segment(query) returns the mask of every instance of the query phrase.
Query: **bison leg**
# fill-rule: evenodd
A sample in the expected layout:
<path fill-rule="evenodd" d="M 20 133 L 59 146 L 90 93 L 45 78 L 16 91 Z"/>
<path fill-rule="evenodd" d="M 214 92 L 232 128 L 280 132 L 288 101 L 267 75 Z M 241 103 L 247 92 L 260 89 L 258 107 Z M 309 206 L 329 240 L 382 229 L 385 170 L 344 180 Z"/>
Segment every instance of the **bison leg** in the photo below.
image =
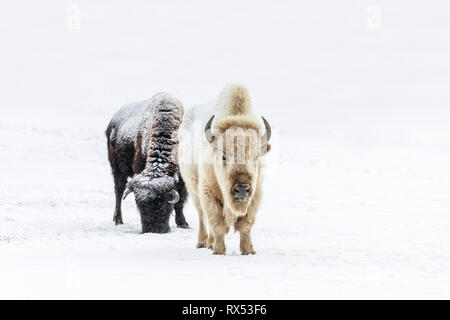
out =
<path fill-rule="evenodd" d="M 116 225 L 123 224 L 121 206 L 123 194 L 125 189 L 127 180 L 126 181 L 126 176 L 124 177 L 115 176 L 114 178 L 115 184 L 115 195 L 116 201 L 114 214 L 113 219 Z"/>
<path fill-rule="evenodd" d="M 249 222 L 248 216 L 245 216 L 245 217 L 238 219 L 235 226 L 238 231 L 239 229 L 240 235 L 240 250 L 242 255 L 255 254 L 256 252 L 253 247 L 253 245 L 250 232 L 253 224 L 250 220 Z"/>
<path fill-rule="evenodd" d="M 224 255 L 225 255 L 226 251 L 226 247 L 225 245 L 224 238 L 226 233 L 226 229 L 227 229 L 225 224 L 223 220 L 223 223 L 216 224 L 213 228 L 214 239 L 213 248 L 213 254 Z"/>
<path fill-rule="evenodd" d="M 115 209 L 113 217 L 113 221 L 114 221 L 116 225 L 123 224 L 121 208 L 122 197 L 124 192 L 127 180 L 126 181 L 126 176 L 122 175 L 119 166 L 118 156 L 112 142 L 108 135 L 108 155 L 111 166 L 114 179 L 115 189 Z"/>
<path fill-rule="evenodd" d="M 209 249 L 213 249 L 214 239 L 213 235 L 211 233 L 208 238 L 207 244 L 207 248 Z"/>
<path fill-rule="evenodd" d="M 223 207 L 219 202 L 209 195 L 205 195 L 202 199 L 202 206 L 208 218 L 208 223 L 213 235 L 213 254 L 225 255 L 226 251 L 226 248 L 224 240 L 225 234 L 228 232 L 229 228 L 226 223 L 223 213 Z"/>
<path fill-rule="evenodd" d="M 189 228 L 189 224 L 187 222 L 183 213 L 183 204 L 175 205 L 175 214 L 176 212 L 175 220 L 178 228 L 182 228 L 187 229 Z"/>
<path fill-rule="evenodd" d="M 188 229 L 189 228 L 189 224 L 187 222 L 183 213 L 183 209 L 187 196 L 187 192 L 184 184 L 184 182 L 182 186 L 178 188 L 178 192 L 180 197 L 179 201 L 175 204 L 174 209 L 175 207 L 175 219 L 177 226 L 177 227 L 182 228 Z"/>
<path fill-rule="evenodd" d="M 193 195 L 193 201 L 198 213 L 199 217 L 199 228 L 198 237 L 197 248 L 206 248 L 207 246 L 208 235 L 206 227 L 204 223 L 204 216 L 203 211 L 201 207 L 200 202 L 197 196 L 198 195 Z"/>

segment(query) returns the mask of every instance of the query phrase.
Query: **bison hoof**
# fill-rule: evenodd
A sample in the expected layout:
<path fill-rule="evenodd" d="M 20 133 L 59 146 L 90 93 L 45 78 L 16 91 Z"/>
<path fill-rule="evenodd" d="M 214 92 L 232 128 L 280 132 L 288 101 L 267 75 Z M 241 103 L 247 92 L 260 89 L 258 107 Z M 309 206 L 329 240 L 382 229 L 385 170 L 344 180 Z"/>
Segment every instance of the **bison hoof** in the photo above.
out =
<path fill-rule="evenodd" d="M 188 229 L 190 228 L 188 223 L 186 222 L 178 224 L 177 225 L 178 228 Z"/>
<path fill-rule="evenodd" d="M 226 253 L 226 249 L 224 248 L 213 248 L 213 254 L 216 255 L 225 255 Z"/>
<path fill-rule="evenodd" d="M 199 248 L 206 248 L 207 247 L 206 243 L 202 242 L 199 242 L 196 247 Z"/>
<path fill-rule="evenodd" d="M 254 249 L 250 249 L 248 250 L 242 250 L 241 253 L 243 255 L 256 254 L 256 251 Z"/>
<path fill-rule="evenodd" d="M 208 237 L 207 244 L 208 249 L 213 249 L 214 239 L 211 235 Z"/>
<path fill-rule="evenodd" d="M 124 223 L 123 222 L 121 215 L 117 214 L 117 212 L 115 212 L 113 218 L 114 223 L 115 221 L 115 225 L 119 225 Z"/>

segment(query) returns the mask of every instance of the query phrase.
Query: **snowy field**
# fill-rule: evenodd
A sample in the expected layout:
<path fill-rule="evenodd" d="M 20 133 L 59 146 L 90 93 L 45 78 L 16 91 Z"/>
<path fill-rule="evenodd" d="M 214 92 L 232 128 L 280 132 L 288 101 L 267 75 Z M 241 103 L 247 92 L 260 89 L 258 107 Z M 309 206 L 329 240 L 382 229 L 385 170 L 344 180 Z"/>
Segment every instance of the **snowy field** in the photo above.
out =
<path fill-rule="evenodd" d="M 450 4 L 446 1 L 198 1 L 27 1 L 4 2 L 0 6 L 0 84 L 1 90 L 0 149 L 0 298 L 250 299 L 349 298 L 450 298 Z M 104 132 L 112 115 L 124 103 L 145 99 L 162 90 L 177 96 L 187 108 L 214 98 L 228 82 L 241 82 L 249 88 L 256 111 L 265 116 L 275 129 L 265 184 L 265 197 L 253 231 L 256 256 L 240 256 L 237 233 L 227 235 L 227 256 L 214 256 L 208 249 L 195 249 L 199 219 L 190 202 L 184 211 L 192 229 L 177 229 L 172 217 L 170 234 L 141 234 L 139 217 L 132 196 L 123 203 L 124 225 L 117 227 L 112 223 L 114 197 Z"/>

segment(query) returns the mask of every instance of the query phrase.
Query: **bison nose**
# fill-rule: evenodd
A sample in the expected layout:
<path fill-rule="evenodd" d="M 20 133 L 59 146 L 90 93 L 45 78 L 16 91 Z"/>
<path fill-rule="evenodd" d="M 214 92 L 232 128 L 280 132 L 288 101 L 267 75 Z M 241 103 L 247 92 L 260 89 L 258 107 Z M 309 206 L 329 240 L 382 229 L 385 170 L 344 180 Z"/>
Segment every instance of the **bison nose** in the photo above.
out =
<path fill-rule="evenodd" d="M 244 198 L 247 196 L 250 191 L 250 185 L 248 184 L 237 184 L 233 186 L 233 192 L 234 196 L 236 196 Z"/>

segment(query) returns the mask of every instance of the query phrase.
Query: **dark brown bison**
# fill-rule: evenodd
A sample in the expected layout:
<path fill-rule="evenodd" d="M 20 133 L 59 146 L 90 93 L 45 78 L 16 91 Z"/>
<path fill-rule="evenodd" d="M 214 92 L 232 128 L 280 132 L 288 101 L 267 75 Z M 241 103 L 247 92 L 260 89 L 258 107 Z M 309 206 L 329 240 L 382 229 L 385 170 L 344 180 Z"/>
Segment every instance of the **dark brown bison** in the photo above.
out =
<path fill-rule="evenodd" d="M 183 213 L 183 206 L 187 197 L 185 185 L 180 174 L 177 162 L 178 136 L 178 130 L 183 117 L 183 107 L 180 101 L 166 93 L 159 93 L 148 100 L 123 106 L 113 117 L 106 131 L 109 160 L 114 178 L 116 203 L 113 220 L 116 224 L 123 224 L 121 208 L 122 196 L 124 200 L 129 193 L 134 193 L 135 199 L 141 218 L 143 232 L 165 233 L 170 231 L 169 222 L 171 212 L 175 209 L 177 227 L 189 228 Z"/>

